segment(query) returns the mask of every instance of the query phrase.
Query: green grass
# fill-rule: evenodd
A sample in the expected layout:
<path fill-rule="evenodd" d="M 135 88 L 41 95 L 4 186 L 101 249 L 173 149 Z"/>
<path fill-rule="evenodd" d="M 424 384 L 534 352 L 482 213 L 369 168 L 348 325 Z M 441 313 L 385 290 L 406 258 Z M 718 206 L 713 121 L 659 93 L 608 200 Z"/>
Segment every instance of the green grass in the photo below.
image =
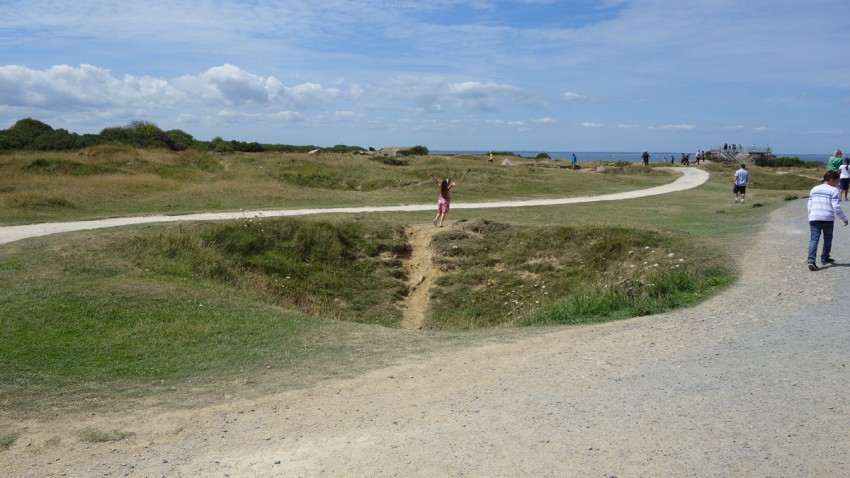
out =
<path fill-rule="evenodd" d="M 248 220 L 178 229 L 168 233 L 141 237 L 128 242 L 126 247 L 115 246 L 131 256 L 137 265 L 169 277 L 213 281 L 257 294 L 281 306 L 315 316 L 397 327 L 401 319 L 401 312 L 395 304 L 406 295 L 401 257 L 408 256 L 411 252 L 400 226 L 360 221 L 331 222 L 320 220 L 280 219 L 266 220 Z"/>
<path fill-rule="evenodd" d="M 433 293 L 431 327 L 443 329 L 466 329 L 510 325 L 572 324 L 647 315 L 697 303 L 731 282 L 735 270 L 714 263 L 710 255 L 699 253 L 707 249 L 696 247 L 696 255 L 684 242 L 685 235 L 636 229 L 554 226 L 514 226 L 484 221 L 473 221 L 456 230 L 437 236 L 438 265 L 445 271 Z"/>
<path fill-rule="evenodd" d="M 410 253 L 403 225 L 429 222 L 432 213 L 410 212 L 151 225 L 48 236 L 0 246 L 0 405 L 6 417 L 119 404 L 131 400 L 184 406 L 203 403 L 225 394 L 244 396 L 306 386 L 331 377 L 348 377 L 412 356 L 431 354 L 484 341 L 509 340 L 547 331 L 546 327 L 628 318 L 695 304 L 732 283 L 736 273 L 734 257 L 747 248 L 770 212 L 791 197 L 805 197 L 820 172 L 806 169 L 752 168 L 753 183 L 746 206 L 733 204 L 731 190 L 732 166 L 710 165 L 710 182 L 694 190 L 633 200 L 530 208 L 454 209 L 434 241 L 434 263 L 442 272 L 433 290 L 425 331 L 402 332 L 399 299 L 407 294 L 403 261 Z M 8 155 L 0 163 L 0 211 L 7 223 L 164 211 L 162 204 L 180 205 L 176 210 L 302 207 L 433 202 L 437 190 L 424 172 L 431 171 L 459 182 L 454 201 L 599 194 L 670 182 L 665 168 L 611 167 L 601 171 L 560 169 L 558 162 L 531 162 L 513 167 L 487 166 L 485 157 L 427 157 L 396 165 L 353 156 L 176 154 L 104 147 L 76 156 Z M 40 159 L 60 162 L 40 164 L 35 172 L 25 168 Z M 89 164 L 86 168 L 66 165 L 69 160 Z"/>
<path fill-rule="evenodd" d="M 567 197 L 590 191 L 602 193 L 653 186 L 671 181 L 669 175 L 650 168 L 608 167 L 603 175 L 559 169 L 563 162 L 526 160 L 509 167 L 487 164 L 483 157 L 467 156 L 460 158 L 444 156 L 412 157 L 396 161 L 346 154 L 219 154 L 184 151 L 180 153 L 138 150 L 130 148 L 98 147 L 80 153 L 17 153 L 0 156 L 0 225 L 145 214 L 184 214 L 193 212 L 340 206 L 417 204 L 435 202 L 436 188 L 427 172 L 454 179 L 464 201 L 501 200 L 516 198 Z M 613 181 L 608 175 L 630 169 Z"/>
<path fill-rule="evenodd" d="M 0 434 L 0 451 L 6 450 L 10 448 L 17 440 L 20 436 L 20 432 L 12 432 L 6 431 L 1 433 Z"/>

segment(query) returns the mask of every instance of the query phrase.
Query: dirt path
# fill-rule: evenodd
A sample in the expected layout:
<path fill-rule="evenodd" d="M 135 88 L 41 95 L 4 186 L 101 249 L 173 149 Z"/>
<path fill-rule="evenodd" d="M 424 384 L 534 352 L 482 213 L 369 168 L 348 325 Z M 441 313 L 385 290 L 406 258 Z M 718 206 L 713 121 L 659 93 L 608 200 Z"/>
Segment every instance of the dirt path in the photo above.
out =
<path fill-rule="evenodd" d="M 403 317 L 401 328 L 408 330 L 418 330 L 423 328 L 424 322 L 428 307 L 430 290 L 433 283 L 438 276 L 438 270 L 433 267 L 431 241 L 434 235 L 442 229 L 429 225 L 410 225 L 405 230 L 411 250 L 411 257 L 405 261 L 405 268 L 408 279 L 407 285 L 409 292 L 407 297 L 402 303 Z"/>

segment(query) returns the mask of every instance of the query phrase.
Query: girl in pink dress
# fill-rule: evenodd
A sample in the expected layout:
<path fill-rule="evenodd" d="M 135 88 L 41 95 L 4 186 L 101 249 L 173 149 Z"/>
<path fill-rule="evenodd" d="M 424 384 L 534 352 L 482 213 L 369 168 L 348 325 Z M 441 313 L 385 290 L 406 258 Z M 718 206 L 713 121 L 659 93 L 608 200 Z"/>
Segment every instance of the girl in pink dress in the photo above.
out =
<path fill-rule="evenodd" d="M 431 177 L 440 188 L 438 199 L 438 203 L 437 214 L 433 220 L 434 224 L 439 227 L 442 227 L 445 216 L 449 211 L 450 207 L 450 191 L 456 184 L 447 178 L 440 181 L 432 173 L 428 173 L 428 176 Z"/>

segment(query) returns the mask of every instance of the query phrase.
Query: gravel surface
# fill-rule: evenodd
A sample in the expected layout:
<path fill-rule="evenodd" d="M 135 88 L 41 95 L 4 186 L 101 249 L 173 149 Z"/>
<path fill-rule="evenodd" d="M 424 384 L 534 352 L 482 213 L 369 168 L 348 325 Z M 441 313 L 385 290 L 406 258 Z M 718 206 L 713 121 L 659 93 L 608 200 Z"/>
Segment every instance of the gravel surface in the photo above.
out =
<path fill-rule="evenodd" d="M 787 477 L 850 476 L 850 373 L 850 332 L 845 285 L 850 271 L 850 229 L 837 227 L 834 248 L 838 263 L 813 273 L 804 265 L 808 234 L 804 201 L 793 201 L 773 213 L 768 226 L 753 235 L 750 251 L 742 257 L 743 276 L 731 289 L 691 309 L 600 325 L 562 328 L 518 342 L 479 346 L 428 359 L 413 359 L 351 379 L 332 381 L 304 390 L 286 392 L 256 400 L 233 400 L 208 408 L 177 411 L 137 410 L 109 415 L 63 417 L 61 423 L 26 422 L 21 438 L 8 450 L 0 452 L 0 475 L 13 477 L 78 476 L 288 476 L 461 476 L 494 477 L 539 476 L 563 477 L 708 476 Z M 122 441 L 90 444 L 66 437 L 85 426 L 133 431 L 135 435 Z"/>

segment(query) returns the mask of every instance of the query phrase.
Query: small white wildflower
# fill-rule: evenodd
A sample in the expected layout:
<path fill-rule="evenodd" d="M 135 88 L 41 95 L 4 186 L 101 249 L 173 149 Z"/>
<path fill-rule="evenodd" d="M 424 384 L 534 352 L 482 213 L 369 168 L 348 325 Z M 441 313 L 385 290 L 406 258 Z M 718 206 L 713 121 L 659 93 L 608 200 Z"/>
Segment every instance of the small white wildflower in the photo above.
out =
<path fill-rule="evenodd" d="M 667 256 L 667 257 L 672 258 L 676 255 L 673 253 L 669 253 Z"/>

